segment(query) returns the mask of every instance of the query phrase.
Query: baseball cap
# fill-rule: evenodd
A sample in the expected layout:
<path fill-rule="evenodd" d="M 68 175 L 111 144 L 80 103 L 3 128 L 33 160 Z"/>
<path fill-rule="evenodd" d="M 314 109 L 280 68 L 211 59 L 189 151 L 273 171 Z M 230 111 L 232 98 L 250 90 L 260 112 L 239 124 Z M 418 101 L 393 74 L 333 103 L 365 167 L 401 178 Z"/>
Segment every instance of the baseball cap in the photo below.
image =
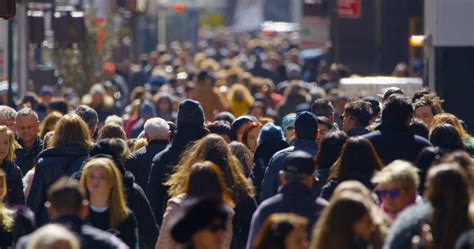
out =
<path fill-rule="evenodd" d="M 283 162 L 282 171 L 286 174 L 288 173 L 297 176 L 301 176 L 312 175 L 315 170 L 315 164 L 312 155 L 306 152 L 302 151 L 293 151 L 295 152 L 290 152 Z"/>

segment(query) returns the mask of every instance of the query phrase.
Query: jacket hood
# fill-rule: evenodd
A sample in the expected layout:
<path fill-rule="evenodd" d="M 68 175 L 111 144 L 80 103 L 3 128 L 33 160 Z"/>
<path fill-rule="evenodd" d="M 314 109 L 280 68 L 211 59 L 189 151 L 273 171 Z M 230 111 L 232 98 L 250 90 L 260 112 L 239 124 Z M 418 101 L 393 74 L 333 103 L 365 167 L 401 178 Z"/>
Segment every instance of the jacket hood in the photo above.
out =
<path fill-rule="evenodd" d="M 38 155 L 38 158 L 43 157 L 59 157 L 80 156 L 88 156 L 88 150 L 85 149 L 80 147 L 74 146 L 63 146 L 65 147 L 60 147 L 50 148 L 43 151 Z"/>

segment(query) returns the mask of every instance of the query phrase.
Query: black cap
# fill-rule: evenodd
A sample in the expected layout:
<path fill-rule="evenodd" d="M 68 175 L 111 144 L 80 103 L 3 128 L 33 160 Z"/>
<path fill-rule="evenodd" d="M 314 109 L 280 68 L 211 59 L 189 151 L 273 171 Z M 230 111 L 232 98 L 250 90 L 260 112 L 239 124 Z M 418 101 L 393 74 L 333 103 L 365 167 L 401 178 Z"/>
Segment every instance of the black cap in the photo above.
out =
<path fill-rule="evenodd" d="M 282 171 L 285 173 L 289 173 L 295 175 L 304 175 L 304 176 L 313 174 L 315 170 L 315 163 L 314 163 L 312 155 L 306 152 L 302 151 L 296 151 L 289 153 L 287 157 L 285 158 L 283 162 Z"/>
<path fill-rule="evenodd" d="M 187 99 L 182 101 L 181 101 L 178 108 L 177 121 L 177 126 L 178 128 L 187 126 L 188 127 L 202 127 L 204 124 L 204 112 L 199 102 L 193 100 Z"/>

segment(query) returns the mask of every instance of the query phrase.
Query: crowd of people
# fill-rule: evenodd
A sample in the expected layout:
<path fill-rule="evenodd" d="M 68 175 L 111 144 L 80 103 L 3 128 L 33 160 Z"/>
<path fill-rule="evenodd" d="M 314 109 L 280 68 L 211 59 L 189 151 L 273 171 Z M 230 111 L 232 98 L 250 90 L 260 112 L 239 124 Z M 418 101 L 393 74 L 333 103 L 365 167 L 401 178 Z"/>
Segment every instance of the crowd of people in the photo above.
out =
<path fill-rule="evenodd" d="M 71 91 L 60 91 L 51 86 L 42 87 L 38 95 L 29 91 L 16 107 L 0 106 L 0 248 L 51 248 L 218 249 L 395 249 L 418 248 L 461 249 L 474 247 L 474 232 L 471 202 L 474 173 L 474 140 L 467 131 L 467 124 L 442 108 L 443 101 L 430 89 L 421 89 L 413 96 L 407 96 L 401 88 L 391 87 L 378 96 L 348 97 L 338 90 L 338 81 L 349 74 L 348 69 L 340 64 L 329 65 L 319 57 L 301 57 L 298 47 L 289 37 L 253 40 L 243 34 L 236 42 L 223 35 L 210 40 L 202 40 L 193 57 L 191 44 L 173 43 L 168 51 L 161 49 L 144 57 L 141 66 L 132 66 L 126 61 L 119 66 L 106 62 L 102 69 L 109 80 L 92 85 L 89 93 L 79 98 Z"/>

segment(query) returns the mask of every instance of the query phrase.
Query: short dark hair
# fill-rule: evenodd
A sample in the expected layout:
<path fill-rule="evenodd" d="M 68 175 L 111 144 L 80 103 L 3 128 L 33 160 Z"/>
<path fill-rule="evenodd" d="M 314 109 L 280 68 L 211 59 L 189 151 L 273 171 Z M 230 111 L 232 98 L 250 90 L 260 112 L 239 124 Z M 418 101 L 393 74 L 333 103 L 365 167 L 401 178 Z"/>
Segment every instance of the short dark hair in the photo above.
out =
<path fill-rule="evenodd" d="M 359 127 L 365 127 L 369 125 L 370 120 L 372 117 L 371 107 L 369 103 L 363 100 L 359 99 L 351 99 L 345 106 L 344 115 L 350 116 L 351 118 L 355 120 Z"/>
<path fill-rule="evenodd" d="M 334 109 L 332 104 L 328 99 L 322 98 L 324 99 L 319 99 L 314 101 L 312 104 L 311 108 L 311 112 L 318 116 L 324 116 L 331 119 L 332 114 L 333 116 Z"/>
<path fill-rule="evenodd" d="M 443 111 L 441 105 L 443 101 L 438 97 L 433 95 L 424 95 L 415 102 L 413 104 L 414 110 L 424 106 L 428 106 L 431 108 L 433 116 L 434 115 L 444 112 Z"/>
<path fill-rule="evenodd" d="M 57 111 L 65 115 L 67 114 L 69 110 L 67 102 L 64 100 L 60 99 L 58 100 L 54 100 L 48 104 L 48 109 L 50 109 L 52 111 Z"/>
<path fill-rule="evenodd" d="M 429 130 L 427 126 L 422 120 L 418 119 L 414 118 L 416 119 L 413 119 L 409 127 L 410 131 L 411 131 L 416 135 L 429 139 Z"/>
<path fill-rule="evenodd" d="M 59 214 L 78 214 L 81 209 L 84 200 L 86 199 L 85 190 L 80 186 L 78 181 L 67 177 L 63 177 L 52 184 L 47 193 L 47 198 L 52 207 L 54 207 Z"/>
<path fill-rule="evenodd" d="M 412 116 L 414 111 L 412 106 L 411 101 L 407 96 L 398 94 L 394 94 L 388 98 L 386 102 L 382 111 L 382 122 L 398 122 L 406 125 L 409 120 Z"/>
<path fill-rule="evenodd" d="M 97 125 L 99 121 L 97 112 L 92 108 L 86 105 L 81 105 L 75 110 L 75 114 L 76 114 L 82 118 L 84 122 L 88 125 L 89 128 L 92 128 Z"/>
<path fill-rule="evenodd" d="M 226 121 L 221 120 L 217 120 L 208 125 L 207 128 L 210 132 L 211 133 L 222 135 L 228 135 L 230 139 L 232 136 L 232 126 Z"/>

